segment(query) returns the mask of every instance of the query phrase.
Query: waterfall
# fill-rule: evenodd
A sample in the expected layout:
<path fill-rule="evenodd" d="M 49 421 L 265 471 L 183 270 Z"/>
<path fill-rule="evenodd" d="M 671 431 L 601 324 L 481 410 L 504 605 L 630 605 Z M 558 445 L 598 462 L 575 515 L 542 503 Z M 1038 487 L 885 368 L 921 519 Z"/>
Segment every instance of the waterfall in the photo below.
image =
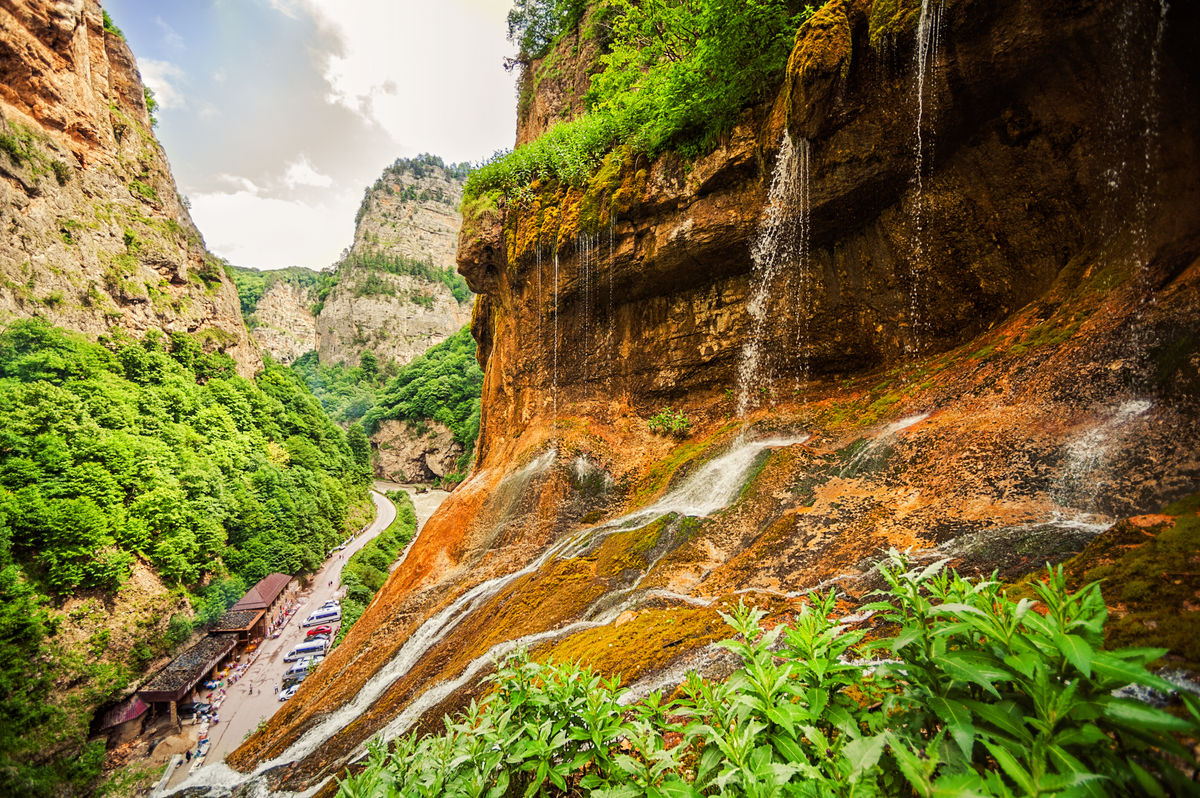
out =
<path fill-rule="evenodd" d="M 756 281 L 748 308 L 751 319 L 751 331 L 742 350 L 738 373 L 737 414 L 742 417 L 751 409 L 753 394 L 768 395 L 774 390 L 774 376 L 764 364 L 764 346 L 768 330 L 768 306 L 778 287 L 778 279 L 786 266 L 795 265 L 807 271 L 807 264 L 801 258 L 807 258 L 809 225 L 809 142 L 803 138 L 794 146 L 789 134 L 785 132 L 775 166 L 765 214 L 760 222 L 756 238 L 751 248 L 753 265 L 752 278 Z M 797 313 L 803 317 L 807 309 L 798 304 Z"/>
<path fill-rule="evenodd" d="M 277 758 L 260 765 L 253 774 L 239 774 L 220 764 L 201 769 L 178 788 L 219 785 L 226 788 L 253 783 L 267 771 L 308 757 L 361 716 L 421 659 L 428 651 L 446 638 L 462 621 L 513 582 L 540 569 L 553 559 L 575 557 L 587 552 L 614 533 L 643 527 L 669 514 L 704 516 L 726 507 L 737 499 L 760 455 L 768 450 L 805 442 L 809 436 L 737 442 L 729 450 L 707 462 L 652 505 L 600 525 L 562 537 L 523 569 L 477 584 L 417 628 L 384 666 L 367 680 L 352 699 L 323 717 Z M 545 630 L 496 644 L 467 665 L 462 672 L 430 685 L 381 732 L 385 740 L 405 732 L 422 714 L 472 678 L 497 658 L 515 649 L 609 623 L 644 597 L 637 592 L 644 577 L 652 571 L 657 561 L 651 562 L 632 584 L 601 597 L 584 614 L 582 618 L 558 628 Z M 552 448 L 503 481 L 498 490 L 515 497 L 555 463 L 556 451 Z M 664 591 L 652 589 L 647 595 L 661 596 Z"/>
<path fill-rule="evenodd" d="M 608 289 L 606 318 L 608 327 L 606 353 L 607 351 L 606 370 L 608 386 L 611 392 L 617 343 L 615 319 L 614 288 L 615 254 L 615 215 L 610 217 L 608 232 Z"/>
<path fill-rule="evenodd" d="M 1068 443 L 1064 450 L 1065 462 L 1057 485 L 1052 496 L 1056 504 L 1065 508 L 1073 505 L 1073 509 L 1089 513 L 1094 511 L 1099 490 L 1098 478 L 1107 467 L 1114 448 L 1127 433 L 1124 428 L 1128 422 L 1148 411 L 1152 406 L 1152 402 L 1145 399 L 1131 399 L 1123 402 L 1113 410 L 1107 419 L 1091 427 Z"/>
<path fill-rule="evenodd" d="M 556 242 L 553 259 L 554 269 L 553 300 L 553 354 L 552 387 L 551 393 L 552 401 L 553 432 L 555 441 L 557 437 L 558 411 L 558 362 L 559 340 L 559 260 L 558 247 Z"/>
<path fill-rule="evenodd" d="M 918 354 L 922 347 L 922 338 L 927 333 L 928 321 L 925 317 L 926 293 L 924 269 L 925 264 L 924 217 L 924 177 L 926 149 L 932 161 L 934 138 L 933 130 L 929 134 L 929 142 L 925 141 L 924 120 L 926 105 L 925 87 L 928 75 L 931 82 L 936 73 L 936 57 L 940 35 L 944 0 L 922 0 L 916 35 L 915 60 L 915 88 L 916 114 L 914 144 L 914 169 L 912 215 L 913 233 L 911 243 L 908 305 L 910 333 L 909 350 Z"/>

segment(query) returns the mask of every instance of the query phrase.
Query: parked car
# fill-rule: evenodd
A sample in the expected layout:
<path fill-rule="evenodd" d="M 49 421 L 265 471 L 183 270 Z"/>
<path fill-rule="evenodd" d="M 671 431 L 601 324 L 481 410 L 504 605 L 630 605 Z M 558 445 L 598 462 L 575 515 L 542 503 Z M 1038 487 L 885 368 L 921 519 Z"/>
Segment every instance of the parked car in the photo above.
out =
<path fill-rule="evenodd" d="M 325 639 L 319 637 L 295 646 L 284 658 L 284 662 L 292 662 L 310 656 L 325 654 L 329 642 Z"/>
<path fill-rule="evenodd" d="M 328 625 L 323 625 L 309 630 L 306 634 L 307 639 L 321 635 L 330 635 L 332 632 L 332 627 Z"/>
<path fill-rule="evenodd" d="M 336 599 L 330 599 L 325 602 L 320 609 L 336 608 L 340 608 L 340 600 Z"/>
<path fill-rule="evenodd" d="M 302 626 L 306 627 L 330 624 L 340 620 L 341 616 L 340 609 L 335 606 L 320 609 L 311 614 L 303 623 Z"/>
<path fill-rule="evenodd" d="M 179 705 L 177 712 L 179 718 L 189 718 L 195 716 L 208 714 L 211 710 L 211 704 L 207 703 L 188 703 Z"/>
<path fill-rule="evenodd" d="M 287 687 L 280 691 L 278 698 L 279 701 L 285 701 L 294 696 L 299 686 L 299 681 Z"/>

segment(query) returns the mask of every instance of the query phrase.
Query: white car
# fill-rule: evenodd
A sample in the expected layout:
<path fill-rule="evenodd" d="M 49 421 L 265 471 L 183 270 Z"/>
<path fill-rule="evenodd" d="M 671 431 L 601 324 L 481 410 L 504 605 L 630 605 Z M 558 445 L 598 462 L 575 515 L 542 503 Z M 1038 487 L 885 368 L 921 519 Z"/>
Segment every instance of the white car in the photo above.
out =
<path fill-rule="evenodd" d="M 299 687 L 299 682 L 283 689 L 278 696 L 278 701 L 285 701 L 291 698 L 295 694 Z"/>

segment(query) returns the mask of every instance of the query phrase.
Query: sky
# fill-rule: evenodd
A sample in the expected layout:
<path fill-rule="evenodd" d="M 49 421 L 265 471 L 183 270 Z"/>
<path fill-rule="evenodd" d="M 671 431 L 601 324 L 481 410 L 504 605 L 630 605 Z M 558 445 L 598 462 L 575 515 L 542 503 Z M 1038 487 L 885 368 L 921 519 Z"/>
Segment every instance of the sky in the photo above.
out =
<path fill-rule="evenodd" d="M 365 190 L 394 159 L 430 151 L 448 161 L 479 161 L 513 144 L 515 127 L 515 74 L 504 71 L 503 60 L 515 50 L 505 39 L 508 0 L 102 0 L 105 7 L 133 49 L 145 84 L 154 90 L 159 103 L 157 135 L 167 153 L 177 183 L 210 250 L 237 265 L 268 269 L 297 265 L 320 269 L 332 264 L 353 239 L 354 216 Z"/>

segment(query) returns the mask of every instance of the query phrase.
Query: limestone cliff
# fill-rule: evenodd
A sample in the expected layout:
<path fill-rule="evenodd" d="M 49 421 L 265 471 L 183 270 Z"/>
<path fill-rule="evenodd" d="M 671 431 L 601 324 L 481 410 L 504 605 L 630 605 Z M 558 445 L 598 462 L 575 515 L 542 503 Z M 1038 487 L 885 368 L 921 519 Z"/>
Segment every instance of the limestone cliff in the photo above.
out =
<path fill-rule="evenodd" d="M 330 293 L 317 319 L 319 352 L 322 362 L 356 364 L 364 351 L 373 351 L 381 362 L 407 363 L 461 328 L 469 320 L 468 293 L 461 287 L 455 295 L 453 271 L 460 218 L 458 213 L 466 167 L 444 164 L 439 157 L 421 156 L 413 159 L 398 159 L 366 192 L 357 217 L 353 246 L 337 267 L 337 284 Z"/>
<path fill-rule="evenodd" d="M 150 329 L 198 333 L 210 347 L 226 350 L 246 376 L 262 365 L 241 319 L 236 292 L 217 261 L 211 259 L 176 190 L 167 160 L 153 133 L 138 70 L 131 52 L 122 37 L 104 28 L 99 0 L 51 4 L 14 0 L 0 4 L 0 212 L 0 320 L 38 315 L 53 323 L 94 336 L 117 328 L 139 335 Z"/>
<path fill-rule="evenodd" d="M 382 422 L 377 431 L 370 436 L 374 454 L 375 475 L 381 479 L 404 483 L 429 483 L 455 471 L 463 450 L 448 427 L 435 421 L 425 425 L 415 425 L 409 422 L 389 419 Z"/>
<path fill-rule="evenodd" d="M 461 328 L 470 318 L 469 307 L 460 303 L 446 286 L 414 275 L 398 275 L 350 263 L 344 263 L 337 268 L 338 284 L 330 293 L 317 319 L 318 349 L 322 363 L 343 363 L 356 366 L 364 351 L 372 351 L 383 362 L 407 363 Z"/>
<path fill-rule="evenodd" d="M 288 364 L 305 354 L 318 348 L 317 319 L 312 310 L 316 298 L 310 288 L 284 281 L 271 283 L 259 300 L 253 315 L 254 324 L 251 331 L 258 344 L 278 362 Z"/>
<path fill-rule="evenodd" d="M 474 202 L 460 238 L 459 268 L 479 295 L 472 323 L 486 367 L 478 469 L 428 522 L 403 562 L 343 643 L 270 723 L 229 759 L 238 769 L 278 758 L 270 784 L 297 791 L 319 783 L 355 757 L 372 734 L 427 726 L 474 695 L 494 656 L 520 643 L 541 656 L 581 660 L 646 690 L 677 683 L 682 665 L 707 669 L 706 644 L 724 633 L 715 612 L 744 597 L 785 618 L 814 586 L 834 587 L 853 604 L 873 587 L 872 566 L 889 546 L 1010 577 L 1070 556 L 1117 517 L 1150 511 L 1200 489 L 1200 73 L 1190 50 L 1200 30 L 1200 9 L 1104 1 L 1074 4 L 953 0 L 942 5 L 933 58 L 914 68 L 919 2 L 833 0 L 799 31 L 786 79 L 773 106 L 751 109 L 721 147 L 692 163 L 616 151 L 583 189 L 535 183 L 526 198 Z M 651 434 L 645 419 L 667 404 L 688 414 L 694 429 L 684 441 Z M 350 705 L 353 717 L 326 714 Z"/>

